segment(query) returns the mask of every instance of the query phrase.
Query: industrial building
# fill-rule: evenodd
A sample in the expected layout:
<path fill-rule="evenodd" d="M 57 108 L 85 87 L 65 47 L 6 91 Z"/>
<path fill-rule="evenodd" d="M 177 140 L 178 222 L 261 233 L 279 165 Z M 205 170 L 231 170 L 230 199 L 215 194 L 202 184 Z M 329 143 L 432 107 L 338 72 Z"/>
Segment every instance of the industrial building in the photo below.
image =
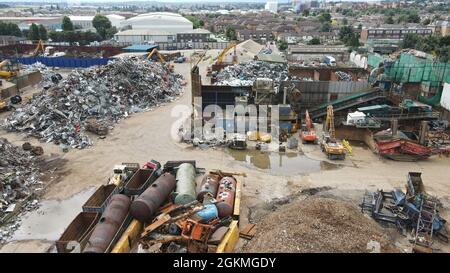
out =
<path fill-rule="evenodd" d="M 360 40 L 365 43 L 369 40 L 388 39 L 398 40 L 402 40 L 406 34 L 410 34 L 411 33 L 416 34 L 420 36 L 427 36 L 432 35 L 433 31 L 430 27 L 412 26 L 388 26 L 384 27 L 368 28 L 362 29 L 360 36 Z"/>
<path fill-rule="evenodd" d="M 139 15 L 126 20 L 121 24 L 124 26 L 128 26 L 135 30 L 149 30 L 171 32 L 175 33 L 185 31 L 189 31 L 193 29 L 193 23 L 179 14 L 163 12 L 156 12 L 154 13 L 148 13 Z"/>
<path fill-rule="evenodd" d="M 115 34 L 115 39 L 121 43 L 130 43 L 137 44 L 154 42 L 155 43 L 193 42 L 207 42 L 210 37 L 210 31 L 203 29 L 193 29 L 193 23 L 179 14 L 167 13 L 161 12 L 163 13 L 153 13 L 143 14 L 129 19 L 122 22 L 123 27 L 132 28 Z"/>
<path fill-rule="evenodd" d="M 13 23 L 18 25 L 20 29 L 24 30 L 25 29 L 29 29 L 29 28 L 33 23 L 36 24 L 40 24 L 44 26 L 45 28 L 50 30 L 59 29 L 61 26 L 61 17 L 57 16 L 46 17 L 42 16 L 43 17 L 32 16 L 34 17 L 0 17 L 0 21 L 2 22 L 9 23 Z"/>
<path fill-rule="evenodd" d="M 94 16 L 69 16 L 74 26 L 74 27 L 78 28 L 82 30 L 88 30 L 95 31 L 95 29 L 93 26 L 92 22 L 94 18 Z M 104 15 L 110 20 L 112 26 L 118 28 L 116 29 L 120 29 L 122 25 L 123 21 L 125 21 L 125 17 L 118 15 L 113 14 Z"/>

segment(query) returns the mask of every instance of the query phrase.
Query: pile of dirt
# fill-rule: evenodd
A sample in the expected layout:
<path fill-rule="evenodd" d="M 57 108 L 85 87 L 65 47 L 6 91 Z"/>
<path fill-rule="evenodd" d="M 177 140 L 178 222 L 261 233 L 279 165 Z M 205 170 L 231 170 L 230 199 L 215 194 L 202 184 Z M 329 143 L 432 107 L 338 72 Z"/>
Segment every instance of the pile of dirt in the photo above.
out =
<path fill-rule="evenodd" d="M 369 252 L 367 245 L 371 240 L 379 243 L 381 247 L 381 252 L 399 252 L 387 236 L 383 234 L 382 228 L 373 220 L 363 215 L 358 208 L 350 203 L 328 198 L 312 197 L 302 200 L 297 200 L 280 208 L 266 216 L 258 225 L 258 234 L 242 248 L 243 252 L 315 252 L 333 253 L 340 252 Z"/>

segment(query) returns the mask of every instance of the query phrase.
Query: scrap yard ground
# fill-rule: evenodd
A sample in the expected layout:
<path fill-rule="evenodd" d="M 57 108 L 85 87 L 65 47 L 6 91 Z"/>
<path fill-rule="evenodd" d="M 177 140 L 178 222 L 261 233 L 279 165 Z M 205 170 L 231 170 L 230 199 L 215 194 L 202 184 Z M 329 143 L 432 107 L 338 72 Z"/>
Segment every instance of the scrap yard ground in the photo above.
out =
<path fill-rule="evenodd" d="M 175 105 L 191 105 L 190 63 L 175 64 L 175 72 L 182 74 L 187 81 L 183 95 L 174 102 L 165 104 L 150 111 L 132 115 L 115 126 L 105 139 L 98 139 L 93 135 L 94 146 L 81 150 L 73 149 L 63 154 L 58 146 L 50 143 L 39 143 L 38 139 L 24 137 L 16 133 L 8 133 L 2 129 L 0 135 L 16 145 L 22 145 L 25 140 L 43 146 L 45 154 L 58 153 L 66 162 L 61 179 L 50 184 L 41 200 L 42 205 L 40 209 L 22 215 L 21 225 L 14 236 L 1 248 L 1 252 L 45 252 L 51 250 L 54 242 L 76 214 L 81 206 L 89 196 L 93 189 L 106 182 L 111 175 L 113 166 L 122 162 L 145 162 L 151 159 L 155 159 L 163 163 L 169 160 L 189 159 L 197 161 L 197 166 L 210 170 L 219 168 L 226 171 L 245 172 L 248 177 L 240 178 L 243 182 L 241 208 L 240 227 L 244 227 L 250 220 L 256 220 L 269 211 L 266 206 L 270 201 L 295 195 L 305 189 L 326 187 L 316 195 L 347 201 L 356 206 L 360 203 L 365 190 L 405 188 L 407 172 L 422 172 L 422 176 L 427 192 L 440 198 L 444 208 L 440 213 L 443 218 L 450 219 L 450 186 L 448 177 L 450 177 L 450 158 L 435 156 L 419 162 L 399 162 L 382 159 L 365 147 L 353 146 L 353 156 L 349 156 L 344 162 L 333 162 L 326 160 L 318 146 L 300 144 L 298 154 L 293 157 L 283 157 L 281 161 L 273 160 L 269 164 L 278 164 L 276 173 L 271 171 L 275 166 L 264 169 L 248 160 L 237 160 L 230 152 L 220 149 L 199 149 L 173 140 L 170 135 L 173 123 L 177 118 L 170 115 Z M 396 237 L 400 251 L 406 248 L 405 239 L 385 228 L 385 233 Z M 299 157 L 318 168 L 306 168 L 300 164 L 298 166 L 289 164 L 290 160 L 298 160 Z M 205 76 L 207 61 L 199 64 L 201 73 Z M 245 247 L 243 241 L 237 247 L 237 251 Z M 448 252 L 448 246 L 442 246 L 440 250 Z M 8 113 L 1 113 L 0 118 L 5 118 Z M 295 155 L 298 151 L 289 151 Z M 283 175 L 283 167 L 287 170 Z"/>

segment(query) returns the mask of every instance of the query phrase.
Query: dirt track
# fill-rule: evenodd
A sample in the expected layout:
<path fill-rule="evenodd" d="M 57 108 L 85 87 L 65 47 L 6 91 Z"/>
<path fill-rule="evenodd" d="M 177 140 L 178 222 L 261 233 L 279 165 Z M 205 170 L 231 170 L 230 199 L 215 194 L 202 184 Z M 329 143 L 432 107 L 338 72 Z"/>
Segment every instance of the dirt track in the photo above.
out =
<path fill-rule="evenodd" d="M 241 227 L 246 225 L 248 208 L 273 198 L 279 198 L 309 187 L 330 186 L 342 197 L 356 204 L 362 196 L 358 194 L 365 189 L 391 189 L 395 187 L 404 188 L 408 171 L 421 171 L 427 190 L 450 203 L 450 186 L 448 177 L 450 177 L 450 158 L 434 157 L 426 161 L 415 163 L 386 161 L 380 159 L 369 150 L 354 146 L 354 156 L 347 159 L 344 167 L 332 170 L 326 170 L 300 175 L 281 176 L 271 174 L 269 170 L 259 170 L 245 163 L 234 160 L 230 155 L 218 149 L 199 150 L 177 142 L 170 137 L 171 127 L 176 118 L 171 116 L 172 108 L 176 105 L 190 105 L 190 84 L 188 80 L 184 95 L 175 102 L 162 106 L 151 111 L 134 115 L 120 122 L 104 141 L 93 137 L 94 147 L 82 150 L 73 150 L 63 155 L 58 146 L 51 144 L 42 144 L 46 153 L 59 153 L 67 162 L 64 170 L 66 174 L 60 181 L 50 186 L 43 200 L 64 200 L 91 187 L 96 187 L 104 183 L 111 174 L 113 165 L 123 162 L 145 162 L 151 159 L 155 159 L 163 163 L 168 160 L 190 159 L 196 160 L 199 167 L 209 169 L 218 168 L 228 171 L 247 172 L 243 189 Z M 25 252 L 34 251 L 47 251 L 54 237 L 37 240 L 31 234 L 27 240 L 12 242 L 3 247 L 1 251 Z M 325 160 L 319 149 L 307 146 L 302 148 L 305 155 L 313 159 Z M 11 142 L 21 145 L 24 141 L 23 136 L 0 131 L 0 136 L 8 138 Z M 189 78 L 190 63 L 176 64 L 176 71 Z M 78 200 L 80 206 L 67 214 L 68 219 L 79 211 L 84 200 Z M 45 211 L 39 221 L 47 221 Z M 444 210 L 443 217 L 449 219 L 448 212 Z M 201 71 L 205 71 L 206 63 L 201 65 Z M 33 138 L 32 143 L 39 143 Z M 32 234 L 34 227 L 29 227 Z M 61 225 L 66 226 L 70 221 Z M 0 118 L 6 117 L 3 113 Z"/>

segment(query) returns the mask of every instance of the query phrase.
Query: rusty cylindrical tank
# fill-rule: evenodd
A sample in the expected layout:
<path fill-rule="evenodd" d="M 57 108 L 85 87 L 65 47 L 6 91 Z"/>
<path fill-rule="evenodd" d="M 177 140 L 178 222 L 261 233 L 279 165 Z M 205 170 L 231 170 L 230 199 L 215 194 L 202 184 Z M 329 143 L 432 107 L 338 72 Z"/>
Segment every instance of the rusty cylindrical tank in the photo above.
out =
<path fill-rule="evenodd" d="M 203 177 L 201 187 L 199 192 L 197 195 L 197 200 L 201 202 L 203 202 L 204 196 L 206 193 L 210 193 L 214 198 L 217 194 L 217 192 L 219 184 L 220 176 L 213 174 L 208 174 Z"/>
<path fill-rule="evenodd" d="M 174 189 L 176 185 L 176 181 L 174 176 L 169 173 L 164 173 L 150 186 L 137 198 L 135 199 L 131 205 L 130 214 L 136 219 L 145 222 L 151 220 L 154 215 L 158 210 L 163 203 Z"/>
<path fill-rule="evenodd" d="M 218 216 L 221 218 L 232 215 L 233 210 L 235 193 L 236 189 L 236 184 L 237 184 L 236 180 L 232 177 L 224 177 L 220 180 L 219 185 L 218 192 L 216 197 L 217 201 L 216 205 L 218 210 Z"/>
<path fill-rule="evenodd" d="M 94 229 L 91 236 L 88 241 L 86 247 L 83 252 L 90 253 L 101 253 L 105 252 L 125 219 L 128 213 L 130 207 L 131 201 L 129 197 L 125 195 L 121 194 L 116 194 L 112 196 L 111 200 Z"/>
<path fill-rule="evenodd" d="M 196 192 L 195 194 L 196 186 L 196 180 L 195 182 L 196 172 L 195 168 L 192 164 L 186 163 L 182 163 L 178 168 L 176 176 L 176 197 L 173 203 L 183 205 L 192 202 L 196 200 Z"/>

